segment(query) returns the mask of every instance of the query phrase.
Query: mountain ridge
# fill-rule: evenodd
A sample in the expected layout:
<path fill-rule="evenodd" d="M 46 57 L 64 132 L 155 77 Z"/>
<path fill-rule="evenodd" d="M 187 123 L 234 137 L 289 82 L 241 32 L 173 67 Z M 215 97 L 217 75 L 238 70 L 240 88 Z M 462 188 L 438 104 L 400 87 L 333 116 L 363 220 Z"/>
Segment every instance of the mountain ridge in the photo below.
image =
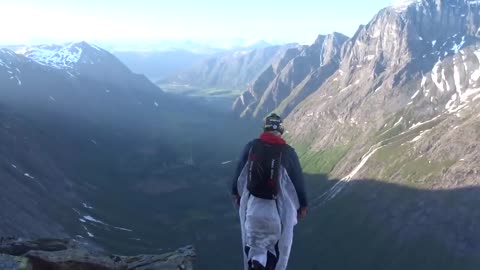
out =
<path fill-rule="evenodd" d="M 285 45 L 278 45 L 258 48 L 237 50 L 220 54 L 207 59 L 188 70 L 177 75 L 173 78 L 167 79 L 165 83 L 184 84 L 194 87 L 209 88 L 217 88 L 230 90 L 243 89 L 255 78 L 268 67 L 269 64 L 280 54 L 284 51 L 296 46 L 296 44 L 287 44 Z"/>

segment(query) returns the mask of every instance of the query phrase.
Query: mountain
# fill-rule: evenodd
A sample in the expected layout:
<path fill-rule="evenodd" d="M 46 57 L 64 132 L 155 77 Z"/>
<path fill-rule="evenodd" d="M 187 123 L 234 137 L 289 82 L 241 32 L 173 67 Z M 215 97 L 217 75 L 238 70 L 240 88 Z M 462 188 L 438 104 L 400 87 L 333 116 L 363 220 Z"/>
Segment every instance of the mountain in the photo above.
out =
<path fill-rule="evenodd" d="M 164 92 L 142 75 L 135 74 L 109 52 L 90 44 L 82 42 L 62 45 L 29 47 L 16 52 L 5 49 L 0 50 L 0 120 L 0 140 L 3 146 L 0 150 L 0 198 L 0 235 L 33 238 L 62 238 L 87 239 L 112 252 L 122 254 L 157 253 L 161 249 L 165 252 L 186 244 L 194 244 L 201 249 L 197 265 L 208 268 L 217 254 L 209 248 L 215 245 L 217 236 L 229 240 L 237 235 L 223 227 L 231 217 L 224 214 L 230 210 L 230 205 L 221 203 L 228 200 L 224 182 L 232 173 L 223 163 L 232 160 L 252 133 L 252 124 L 239 120 L 233 115 L 208 107 L 197 99 L 172 95 Z M 225 128 L 219 133 L 217 126 Z"/>
<path fill-rule="evenodd" d="M 343 45 L 339 67 L 325 81 L 289 113 L 285 124 L 288 130 L 288 138 L 296 147 L 306 173 L 310 174 L 310 187 L 314 190 L 311 207 L 316 210 L 297 238 L 304 250 L 316 250 L 305 254 L 299 254 L 293 265 L 316 269 L 356 269 L 361 265 L 365 269 L 475 269 L 478 263 L 479 246 L 473 243 L 480 237 L 480 230 L 472 224 L 478 214 L 476 194 L 479 184 L 479 123 L 480 101 L 479 78 L 480 60 L 478 56 L 480 18 L 478 1 L 442 1 L 424 0 L 403 2 L 383 9 L 366 25 L 362 27 Z M 332 181 L 321 181 L 319 175 L 328 174 Z M 310 262 L 319 257 L 319 263 Z"/>
<path fill-rule="evenodd" d="M 349 146 L 352 154 L 357 155 L 376 143 L 384 149 L 386 143 L 395 145 L 392 140 L 409 138 L 413 139 L 423 131 L 429 131 L 412 142 L 397 145 L 404 149 L 408 145 L 415 148 L 425 140 L 437 132 L 444 133 L 450 124 L 460 121 L 462 113 L 466 116 L 475 114 L 478 78 L 476 74 L 479 63 L 476 52 L 478 22 L 477 5 L 471 2 L 460 1 L 454 6 L 444 1 L 413 1 L 410 5 L 389 7 L 383 10 L 367 25 L 360 28 L 352 39 L 343 46 L 344 55 L 339 68 L 320 88 L 294 110 L 289 118 L 292 124 L 290 134 L 300 142 L 307 142 L 313 146 L 314 150 Z M 346 155 L 345 161 L 350 164 L 343 168 L 341 164 L 332 172 L 343 174 L 354 166 L 356 157 Z M 324 127 L 309 133 L 304 130 L 312 130 L 316 126 Z M 397 171 L 392 171 L 384 177 L 391 177 Z M 459 16 L 459 20 L 450 20 L 453 15 Z M 315 140 L 320 136 L 329 140 Z M 424 158 L 428 157 L 427 153 L 423 153 Z M 458 153 L 464 153 L 459 149 Z"/>
<path fill-rule="evenodd" d="M 183 85 L 195 88 L 213 88 L 229 90 L 238 90 L 244 89 L 268 67 L 278 56 L 283 54 L 286 50 L 298 46 L 295 44 L 289 44 L 285 45 L 280 45 L 256 48 L 252 49 L 246 48 L 239 50 L 235 50 L 213 56 L 201 62 L 194 67 L 171 78 L 161 83 L 167 83 L 177 85 Z"/>
<path fill-rule="evenodd" d="M 232 38 L 203 38 L 205 39 L 187 40 L 178 39 L 168 40 L 157 40 L 137 42 L 139 40 L 134 40 L 110 42 L 103 42 L 99 44 L 102 48 L 115 53 L 118 52 L 171 52 L 178 51 L 189 52 L 194 54 L 211 55 L 218 53 L 235 50 L 250 49 L 261 48 L 278 44 L 281 44 L 276 41 L 267 42 L 267 41 L 260 39 Z M 13 46 L 7 46 L 11 48 Z"/>
<path fill-rule="evenodd" d="M 135 76 L 138 81 L 143 80 L 143 84 L 151 86 L 147 81 L 143 75 L 137 75 L 133 73 L 117 58 L 109 52 L 94 45 L 83 42 L 71 43 L 64 45 L 41 45 L 29 47 L 24 47 L 16 50 L 17 53 L 26 57 L 41 65 L 66 72 L 72 77 L 78 76 L 90 79 L 96 81 L 102 81 L 115 82 L 118 86 L 128 84 L 128 80 Z"/>
<path fill-rule="evenodd" d="M 6 148 L 2 149 L 3 169 L 2 186 L 7 187 L 1 190 L 3 201 L 0 234 L 5 235 L 18 234 L 29 237 L 65 235 L 67 231 L 64 226 L 76 219 L 77 213 L 71 208 L 79 208 L 83 202 L 79 192 L 85 184 L 77 181 L 79 176 L 68 171 L 85 156 L 94 161 L 90 155 L 95 152 L 94 147 L 105 139 L 103 143 L 114 142 L 115 138 L 106 139 L 110 128 L 119 132 L 129 126 L 144 127 L 146 122 L 139 121 L 138 112 L 154 114 L 164 98 L 164 93 L 144 77 L 132 73 L 120 62 L 109 53 L 83 42 L 61 46 L 43 46 L 27 48 L 18 54 L 6 49 L 0 50 L 0 83 L 2 90 L 0 96 L 2 111 L 2 139 Z M 64 216 L 64 221 L 59 223 L 59 216 Z M 144 101 L 146 105 L 139 104 Z M 142 106 L 146 109 L 138 109 Z"/>
<path fill-rule="evenodd" d="M 2 50 L 0 57 L 0 82 L 4 90 L 0 95 L 6 106 L 27 112 L 31 112 L 34 116 L 38 115 L 35 111 L 54 114 L 59 118 L 68 116 L 98 124 L 127 123 L 133 125 L 142 125 L 146 123 L 138 120 L 136 114 L 141 111 L 153 113 L 159 112 L 159 108 L 167 103 L 164 93 L 144 76 L 132 73 L 123 63 L 106 51 L 83 42 L 69 44 L 65 46 L 41 46 L 23 49 L 17 54 L 8 50 Z"/>
<path fill-rule="evenodd" d="M 310 46 L 306 46 L 289 49 L 269 66 L 248 89 L 237 98 L 233 105 L 233 111 L 244 117 L 260 118 L 266 115 L 270 111 L 276 108 L 283 114 L 287 114 L 300 102 L 324 83 L 326 79 L 332 75 L 339 66 L 341 54 L 341 48 L 348 38 L 340 33 L 334 33 L 326 36 L 320 35 L 314 43 Z"/>
<path fill-rule="evenodd" d="M 206 59 L 220 57 L 238 50 L 242 52 L 266 48 L 274 45 L 263 40 L 234 39 L 232 40 L 213 40 L 201 42 L 187 41 L 166 41 L 150 44 L 130 44 L 122 46 L 107 45 L 107 48 L 133 71 L 140 74 L 145 74 L 151 81 L 155 82 L 159 81 L 163 83 L 175 77 L 175 75 L 184 73 L 201 66 Z M 18 46 L 9 46 L 9 49 L 20 47 Z"/>
<path fill-rule="evenodd" d="M 155 82 L 172 76 L 185 70 L 196 64 L 202 60 L 210 56 L 210 54 L 206 54 L 196 53 L 184 50 L 171 50 L 167 51 L 113 51 L 114 55 L 136 73 L 145 74 L 150 80 Z"/>

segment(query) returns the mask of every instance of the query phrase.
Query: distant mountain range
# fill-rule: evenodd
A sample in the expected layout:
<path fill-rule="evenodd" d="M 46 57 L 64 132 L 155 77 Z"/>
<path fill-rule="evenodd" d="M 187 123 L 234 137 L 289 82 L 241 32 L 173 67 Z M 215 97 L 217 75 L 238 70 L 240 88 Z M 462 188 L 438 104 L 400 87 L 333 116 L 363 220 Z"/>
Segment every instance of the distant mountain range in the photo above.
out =
<path fill-rule="evenodd" d="M 200 62 L 214 55 L 222 55 L 231 52 L 259 49 L 272 46 L 272 44 L 262 40 L 232 39 L 234 40 L 196 42 L 192 41 L 165 41 L 149 44 L 127 44 L 122 45 L 101 43 L 103 48 L 116 56 L 135 73 L 144 74 L 153 82 L 169 78 L 180 72 L 186 71 Z M 4 45 L 0 47 L 14 51 L 27 47 L 26 45 Z M 44 47 L 44 53 L 53 47 L 62 47 L 65 45 L 57 45 L 37 45 L 31 46 L 37 48 Z"/>
<path fill-rule="evenodd" d="M 145 74 L 148 78 L 154 82 L 162 80 L 185 70 L 211 55 L 207 54 L 203 54 L 195 53 L 183 50 L 175 50 L 173 51 L 150 51 L 146 52 L 128 51 L 118 51 L 113 53 L 117 57 L 135 72 L 141 74 Z"/>
<path fill-rule="evenodd" d="M 208 45 L 192 42 L 167 44 L 152 45 L 150 49 L 144 49 L 137 50 L 130 48 L 119 49 L 112 48 L 113 54 L 117 57 L 136 73 L 145 74 L 152 82 L 164 81 L 178 74 L 188 70 L 195 66 L 202 66 L 202 60 L 208 59 L 214 55 L 223 55 L 233 51 L 261 49 L 272 45 L 262 40 L 258 41 L 251 41 L 239 39 L 239 40 L 230 41 L 224 44 L 212 44 Z"/>
<path fill-rule="evenodd" d="M 187 87 L 198 88 L 213 88 L 227 90 L 241 90 L 246 89 L 248 85 L 264 71 L 272 62 L 291 48 L 297 47 L 297 44 L 288 44 L 286 45 L 270 46 L 262 48 L 253 49 L 247 48 L 240 50 L 230 51 L 212 56 L 198 63 L 189 69 L 160 82 L 162 83 L 180 85 Z"/>
<path fill-rule="evenodd" d="M 273 45 L 282 44 L 282 42 L 273 41 L 269 42 L 259 39 L 251 39 L 238 38 L 234 39 L 217 39 L 195 40 L 163 40 L 155 42 L 135 42 L 127 41 L 129 42 L 107 43 L 103 42 L 99 45 L 112 52 L 155 52 L 182 51 L 186 51 L 197 54 L 212 54 L 220 52 L 235 50 L 250 49 L 262 48 Z"/>

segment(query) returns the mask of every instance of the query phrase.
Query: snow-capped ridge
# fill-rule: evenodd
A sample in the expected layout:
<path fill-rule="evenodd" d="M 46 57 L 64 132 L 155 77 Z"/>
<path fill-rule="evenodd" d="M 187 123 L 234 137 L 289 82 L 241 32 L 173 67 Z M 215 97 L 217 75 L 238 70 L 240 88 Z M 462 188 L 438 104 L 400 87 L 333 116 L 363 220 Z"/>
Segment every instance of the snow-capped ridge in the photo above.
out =
<path fill-rule="evenodd" d="M 48 66 L 59 69 L 74 69 L 75 65 L 79 63 L 90 64 L 94 64 L 98 59 L 98 57 L 84 57 L 86 52 L 108 53 L 99 47 L 88 43 L 84 41 L 75 43 L 74 42 L 61 45 L 40 45 L 28 47 L 24 47 L 16 50 L 16 53 L 24 56 L 42 65 Z"/>
<path fill-rule="evenodd" d="M 393 9 L 394 11 L 401 12 L 406 10 L 410 6 L 414 4 L 420 3 L 423 1 L 421 0 L 395 0 L 397 1 L 394 1 L 390 4 L 389 8 Z"/>

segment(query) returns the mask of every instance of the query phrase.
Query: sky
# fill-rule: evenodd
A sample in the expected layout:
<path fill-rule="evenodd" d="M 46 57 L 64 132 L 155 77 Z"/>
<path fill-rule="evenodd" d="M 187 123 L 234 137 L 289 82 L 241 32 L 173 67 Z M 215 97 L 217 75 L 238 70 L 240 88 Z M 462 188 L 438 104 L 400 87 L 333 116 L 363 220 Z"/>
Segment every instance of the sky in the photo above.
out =
<path fill-rule="evenodd" d="M 313 42 L 318 34 L 326 34 L 336 31 L 352 36 L 360 24 L 367 24 L 378 11 L 390 4 L 393 0 L 372 0 L 366 1 L 352 0 L 332 1 L 308 0 L 137 0 L 0 0 L 0 22 L 1 28 L 0 45 L 50 43 L 61 43 L 82 40 L 99 43 L 150 43 L 164 41 L 173 41 L 218 42 L 233 40 L 251 41 L 262 40 L 275 43 L 296 42 L 308 44 Z"/>

